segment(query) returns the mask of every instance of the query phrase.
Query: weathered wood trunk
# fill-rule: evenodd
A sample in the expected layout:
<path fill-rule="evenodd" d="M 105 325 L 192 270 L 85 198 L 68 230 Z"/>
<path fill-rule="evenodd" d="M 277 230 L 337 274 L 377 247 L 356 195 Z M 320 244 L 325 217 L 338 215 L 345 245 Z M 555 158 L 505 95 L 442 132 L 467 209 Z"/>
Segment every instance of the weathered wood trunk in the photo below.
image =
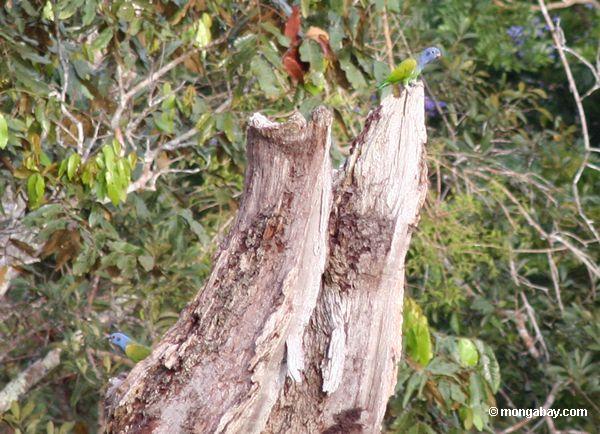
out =
<path fill-rule="evenodd" d="M 396 97 L 390 96 L 371 113 L 344 166 L 333 175 L 329 158 L 331 115 L 325 108 L 316 108 L 308 124 L 299 113 L 283 124 L 273 123 L 257 113 L 249 120 L 247 148 L 248 162 L 244 191 L 237 219 L 217 255 L 210 279 L 146 360 L 136 366 L 120 385 L 113 387 L 107 400 L 108 431 L 117 433 L 134 432 L 321 433 L 379 432 L 388 399 L 393 392 L 401 349 L 402 309 L 405 255 L 427 188 L 424 148 L 425 138 L 423 88 L 420 84 Z"/>

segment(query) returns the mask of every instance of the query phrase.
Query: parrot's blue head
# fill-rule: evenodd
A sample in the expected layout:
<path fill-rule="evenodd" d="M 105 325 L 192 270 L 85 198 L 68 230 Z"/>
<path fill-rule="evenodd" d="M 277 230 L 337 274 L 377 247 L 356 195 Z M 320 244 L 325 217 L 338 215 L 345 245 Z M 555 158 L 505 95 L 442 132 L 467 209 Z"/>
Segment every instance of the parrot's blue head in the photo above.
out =
<path fill-rule="evenodd" d="M 128 336 L 122 333 L 118 332 L 116 333 L 112 333 L 108 338 L 110 342 L 114 345 L 119 346 L 124 352 L 126 348 L 126 347 L 131 340 Z"/>
<path fill-rule="evenodd" d="M 436 47 L 429 47 L 424 50 L 420 55 L 418 65 L 421 70 L 425 65 L 426 65 L 436 59 L 440 57 L 441 57 L 441 51 Z"/>

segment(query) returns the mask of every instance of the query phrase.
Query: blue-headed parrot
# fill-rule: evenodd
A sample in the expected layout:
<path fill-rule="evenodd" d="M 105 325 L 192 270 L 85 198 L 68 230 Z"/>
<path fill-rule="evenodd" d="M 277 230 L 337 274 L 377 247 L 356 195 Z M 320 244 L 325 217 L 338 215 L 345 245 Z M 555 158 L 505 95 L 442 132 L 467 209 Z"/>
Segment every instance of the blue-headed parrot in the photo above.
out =
<path fill-rule="evenodd" d="M 123 333 L 119 332 L 111 334 L 108 338 L 111 344 L 119 347 L 123 352 L 126 356 L 136 363 L 144 359 L 151 353 L 151 349 L 144 345 L 135 342 L 129 337 Z"/>
<path fill-rule="evenodd" d="M 426 65 L 441 56 L 441 51 L 436 47 L 429 47 L 420 54 L 418 61 L 412 58 L 405 59 L 396 67 L 384 81 L 377 86 L 378 90 L 380 90 L 389 85 L 400 83 L 405 87 L 415 81 L 425 66 Z"/>

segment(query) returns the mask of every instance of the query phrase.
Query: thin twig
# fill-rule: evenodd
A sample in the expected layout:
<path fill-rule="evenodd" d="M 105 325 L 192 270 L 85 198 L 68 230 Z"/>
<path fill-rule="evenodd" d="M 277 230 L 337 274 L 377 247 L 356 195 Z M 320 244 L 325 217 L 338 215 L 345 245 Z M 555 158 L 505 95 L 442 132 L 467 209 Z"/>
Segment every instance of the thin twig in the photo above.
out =
<path fill-rule="evenodd" d="M 591 5 L 597 9 L 600 9 L 600 3 L 596 0 L 562 0 L 554 3 L 550 3 L 545 7 L 549 10 L 564 9 L 578 4 L 583 5 Z M 533 5 L 532 8 L 534 10 L 541 10 L 540 6 Z"/>
<path fill-rule="evenodd" d="M 548 261 L 554 288 L 557 300 L 561 313 L 564 313 L 564 307 L 562 301 L 560 289 L 559 278 L 559 274 L 558 269 L 551 253 L 552 252 L 547 252 L 547 257 Z"/>
<path fill-rule="evenodd" d="M 229 34 L 226 34 L 204 46 L 192 49 L 174 59 L 156 71 L 149 74 L 149 76 L 139 82 L 133 88 L 126 92 L 120 100 L 119 105 L 111 120 L 111 127 L 115 130 L 118 128 L 120 119 L 130 99 L 134 97 L 138 93 L 143 90 L 177 66 L 193 55 L 214 47 L 224 42 L 227 38 Z"/>
<path fill-rule="evenodd" d="M 382 21 L 385 41 L 386 43 L 386 51 L 388 62 L 390 69 L 393 69 L 394 67 L 393 46 L 390 34 L 387 11 L 387 3 L 383 9 Z"/>
<path fill-rule="evenodd" d="M 58 96 L 60 102 L 61 112 L 70 119 L 77 129 L 77 138 L 75 139 L 73 135 L 69 133 L 74 139 L 76 143 L 78 153 L 81 155 L 83 152 L 83 146 L 84 136 L 82 123 L 66 108 L 66 96 L 69 84 L 69 65 L 65 57 L 62 42 L 60 28 L 60 22 L 57 5 L 53 1 L 55 35 L 57 44 L 57 51 L 62 71 L 62 88 Z"/>
<path fill-rule="evenodd" d="M 520 421 L 516 424 L 506 429 L 501 431 L 497 431 L 497 434 L 508 434 L 519 431 L 519 430 L 540 416 L 536 416 L 531 418 L 525 418 Z M 556 382 L 553 386 L 544 403 L 542 407 L 546 410 L 552 407 L 556 399 L 556 395 L 559 389 L 563 384 L 560 382 Z"/>
<path fill-rule="evenodd" d="M 600 242 L 600 236 L 595 228 L 592 220 L 588 218 L 584 211 L 582 206 L 578 188 L 578 183 L 589 161 L 591 149 L 586 117 L 582 102 L 582 99 L 577 88 L 576 83 L 569 64 L 565 54 L 564 46 L 565 38 L 559 23 L 556 26 L 550 16 L 544 0 L 538 0 L 538 3 L 547 25 L 550 30 L 554 43 L 566 74 L 570 89 L 576 105 L 581 125 L 584 147 L 584 153 L 582 161 L 578 169 L 572 182 L 572 188 L 575 201 L 579 214 L 598 242 Z"/>

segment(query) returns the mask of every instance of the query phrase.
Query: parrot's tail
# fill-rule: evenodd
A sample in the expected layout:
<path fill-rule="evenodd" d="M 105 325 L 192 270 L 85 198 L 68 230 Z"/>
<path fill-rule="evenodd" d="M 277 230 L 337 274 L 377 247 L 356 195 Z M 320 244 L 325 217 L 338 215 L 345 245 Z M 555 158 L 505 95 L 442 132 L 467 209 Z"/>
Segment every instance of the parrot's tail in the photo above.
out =
<path fill-rule="evenodd" d="M 390 85 L 390 82 L 387 80 L 386 80 L 382 82 L 377 86 L 377 90 L 380 90 L 384 88 L 389 85 Z"/>

